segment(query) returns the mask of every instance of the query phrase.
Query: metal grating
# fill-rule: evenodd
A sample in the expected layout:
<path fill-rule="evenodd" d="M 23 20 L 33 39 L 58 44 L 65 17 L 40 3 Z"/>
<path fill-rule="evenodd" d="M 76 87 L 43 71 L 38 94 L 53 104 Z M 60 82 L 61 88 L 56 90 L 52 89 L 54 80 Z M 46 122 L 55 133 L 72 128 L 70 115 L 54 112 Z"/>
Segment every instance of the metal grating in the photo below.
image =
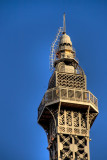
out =
<path fill-rule="evenodd" d="M 57 73 L 57 86 L 71 87 L 72 88 L 85 89 L 86 84 L 85 83 L 85 77 L 80 75 L 71 74 L 63 73 L 65 74 L 61 73 Z"/>

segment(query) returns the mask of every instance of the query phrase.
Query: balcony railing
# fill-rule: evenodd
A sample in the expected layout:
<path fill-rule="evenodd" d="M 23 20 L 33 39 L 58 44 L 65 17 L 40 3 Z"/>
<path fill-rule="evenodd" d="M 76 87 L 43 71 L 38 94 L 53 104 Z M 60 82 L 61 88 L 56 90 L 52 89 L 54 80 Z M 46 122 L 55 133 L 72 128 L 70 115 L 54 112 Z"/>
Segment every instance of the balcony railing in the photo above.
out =
<path fill-rule="evenodd" d="M 47 90 L 44 96 L 38 109 L 38 119 L 41 113 L 44 108 L 44 106 L 50 104 L 48 103 L 53 103 L 54 101 L 61 100 L 69 101 L 70 104 L 70 100 L 72 104 L 72 101 L 84 102 L 91 103 L 98 111 L 98 104 L 97 99 L 90 91 L 82 90 L 67 88 L 68 87 L 64 88 L 63 87 L 59 87 L 55 88 Z"/>

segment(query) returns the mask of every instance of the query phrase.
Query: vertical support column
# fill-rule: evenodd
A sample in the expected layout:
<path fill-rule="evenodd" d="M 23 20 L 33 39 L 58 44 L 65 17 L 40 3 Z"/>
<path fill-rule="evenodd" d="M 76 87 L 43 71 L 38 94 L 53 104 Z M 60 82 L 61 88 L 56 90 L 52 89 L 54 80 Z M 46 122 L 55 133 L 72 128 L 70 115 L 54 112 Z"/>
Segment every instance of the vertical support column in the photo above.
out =
<path fill-rule="evenodd" d="M 89 118 L 90 106 L 88 107 L 87 116 L 87 123 L 88 135 L 87 141 L 88 151 L 89 151 L 88 154 L 88 160 L 90 160 L 90 155 L 89 142 L 89 135 L 90 137 L 89 133 L 90 129 Z"/>
<path fill-rule="evenodd" d="M 75 155 L 74 148 L 73 146 L 73 159 L 75 159 Z M 74 144 L 74 135 L 72 138 L 72 144 Z"/>
<path fill-rule="evenodd" d="M 60 141 L 59 137 L 60 139 L 58 132 L 57 134 L 57 146 L 58 156 L 58 160 L 61 160 L 60 155 Z"/>
<path fill-rule="evenodd" d="M 60 114 L 61 102 L 59 102 L 58 111 L 58 115 L 57 119 L 58 123 L 57 129 L 57 133 L 59 133 L 59 118 Z"/>
<path fill-rule="evenodd" d="M 66 110 L 64 110 L 64 119 L 65 125 L 64 123 L 65 131 L 65 133 L 67 129 L 66 116 Z"/>
<path fill-rule="evenodd" d="M 58 120 L 57 133 L 57 148 L 58 156 L 58 160 L 62 160 L 60 158 L 60 143 L 59 130 L 59 118 L 60 114 L 61 102 L 59 102 L 58 111 L 58 118 L 57 116 Z"/>
<path fill-rule="evenodd" d="M 71 112 L 72 116 L 72 132 L 74 135 L 74 119 L 73 115 L 74 117 L 73 111 Z"/>

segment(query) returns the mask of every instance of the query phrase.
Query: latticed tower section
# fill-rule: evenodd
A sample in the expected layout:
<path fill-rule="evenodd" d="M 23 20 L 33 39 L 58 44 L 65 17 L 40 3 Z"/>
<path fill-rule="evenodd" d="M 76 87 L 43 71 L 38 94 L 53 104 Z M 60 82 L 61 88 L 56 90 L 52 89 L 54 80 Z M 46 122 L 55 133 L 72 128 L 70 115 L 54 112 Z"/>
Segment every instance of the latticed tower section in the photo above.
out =
<path fill-rule="evenodd" d="M 95 119 L 98 114 L 98 108 L 97 99 L 91 92 L 87 90 L 86 79 L 86 75 L 82 69 L 79 65 L 78 61 L 75 56 L 75 51 L 73 50 L 72 43 L 69 37 L 64 30 L 60 38 L 57 49 L 55 51 L 55 59 L 53 64 L 54 68 L 54 71 L 49 81 L 48 88 L 42 100 L 38 109 L 38 123 L 43 127 L 47 134 L 48 142 L 48 148 L 50 155 L 50 160 L 90 160 L 89 145 L 89 132 L 92 125 Z"/>

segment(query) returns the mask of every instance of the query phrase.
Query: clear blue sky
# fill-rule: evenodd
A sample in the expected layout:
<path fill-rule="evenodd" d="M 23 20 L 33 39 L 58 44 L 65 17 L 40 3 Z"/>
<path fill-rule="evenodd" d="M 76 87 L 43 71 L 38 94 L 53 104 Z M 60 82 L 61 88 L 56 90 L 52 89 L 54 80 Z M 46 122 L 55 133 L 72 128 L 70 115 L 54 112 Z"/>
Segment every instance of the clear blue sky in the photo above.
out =
<path fill-rule="evenodd" d="M 0 160 L 48 160 L 49 158 L 48 151 L 46 150 L 47 144 L 47 138 L 44 131 L 37 123 L 37 109 L 44 94 L 47 88 L 50 75 L 49 66 L 49 57 L 51 44 L 55 37 L 58 27 L 62 26 L 62 16 L 65 11 L 66 15 L 66 22 L 67 34 L 70 35 L 73 45 L 76 51 L 77 59 L 79 57 L 80 65 L 84 70 L 87 76 L 87 81 L 88 89 L 98 98 L 99 104 L 99 109 L 100 113 L 95 122 L 92 128 L 90 138 L 93 140 L 90 142 L 91 160 L 106 160 L 107 140 L 107 63 L 107 2 L 103 0 L 74 0 L 62 0 L 44 1 L 40 0 L 36 1 L 31 0 L 27 1 L 19 0 L 11 1 L 1 0 L 0 3 Z"/>

